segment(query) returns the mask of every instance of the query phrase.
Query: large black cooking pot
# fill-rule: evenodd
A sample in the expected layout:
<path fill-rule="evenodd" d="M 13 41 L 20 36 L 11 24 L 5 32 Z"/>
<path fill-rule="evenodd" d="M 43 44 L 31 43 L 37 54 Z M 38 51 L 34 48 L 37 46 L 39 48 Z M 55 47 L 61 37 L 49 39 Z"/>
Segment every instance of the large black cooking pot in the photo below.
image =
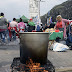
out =
<path fill-rule="evenodd" d="M 20 59 L 21 63 L 25 64 L 26 62 L 29 58 L 30 57 L 33 61 L 38 63 L 45 64 L 47 59 L 48 47 L 48 38 L 49 40 L 48 36 L 49 38 L 49 33 L 43 32 L 22 32 L 24 33 L 20 33 Z"/>

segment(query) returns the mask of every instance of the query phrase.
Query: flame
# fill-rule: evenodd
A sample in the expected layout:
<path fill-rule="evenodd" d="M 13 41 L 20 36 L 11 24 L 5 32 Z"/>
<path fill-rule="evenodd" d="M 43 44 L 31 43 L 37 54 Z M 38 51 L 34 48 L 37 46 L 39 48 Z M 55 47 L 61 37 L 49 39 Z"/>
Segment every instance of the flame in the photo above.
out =
<path fill-rule="evenodd" d="M 48 72 L 47 69 L 46 71 L 44 67 L 41 67 L 40 63 L 33 63 L 33 60 L 31 59 L 28 60 L 30 61 L 25 63 L 28 64 L 26 66 L 29 70 L 31 72 L 40 72 L 38 71 L 44 72 Z"/>

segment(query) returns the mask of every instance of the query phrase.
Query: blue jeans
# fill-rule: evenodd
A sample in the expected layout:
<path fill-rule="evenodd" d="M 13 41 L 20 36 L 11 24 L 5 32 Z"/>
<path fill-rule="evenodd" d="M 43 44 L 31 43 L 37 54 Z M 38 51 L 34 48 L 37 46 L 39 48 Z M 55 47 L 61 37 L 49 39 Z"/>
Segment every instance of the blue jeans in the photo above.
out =
<path fill-rule="evenodd" d="M 10 41 L 9 32 L 8 30 L 4 30 L 6 31 L 1 31 L 0 34 L 0 41 L 2 38 L 2 42 L 6 43 L 5 42 L 5 36 L 7 38 L 8 42 Z"/>
<path fill-rule="evenodd" d="M 10 37 L 13 38 L 13 40 L 16 40 L 16 33 L 14 29 L 13 31 L 11 31 L 12 36 Z"/>
<path fill-rule="evenodd" d="M 0 32 L 0 41 L 2 38 L 2 32 Z"/>

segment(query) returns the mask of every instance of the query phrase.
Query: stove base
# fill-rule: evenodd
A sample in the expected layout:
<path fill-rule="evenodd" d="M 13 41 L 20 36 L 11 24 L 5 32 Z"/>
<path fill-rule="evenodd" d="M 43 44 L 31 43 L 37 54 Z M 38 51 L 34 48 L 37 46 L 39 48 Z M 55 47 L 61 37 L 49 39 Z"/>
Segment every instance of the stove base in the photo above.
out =
<path fill-rule="evenodd" d="M 20 62 L 20 57 L 14 58 L 13 61 L 11 65 L 11 72 L 18 72 L 19 71 L 19 72 L 30 72 L 29 69 L 26 67 L 27 65 L 26 64 L 23 64 Z M 43 70 L 47 70 L 48 72 L 55 72 L 55 69 L 54 66 L 52 64 L 48 59 L 46 64 L 44 65 L 43 66 L 41 65 L 41 67 L 45 68 Z M 42 72 L 42 71 L 39 71 L 39 72 Z M 42 69 L 41 69 L 42 70 Z"/>

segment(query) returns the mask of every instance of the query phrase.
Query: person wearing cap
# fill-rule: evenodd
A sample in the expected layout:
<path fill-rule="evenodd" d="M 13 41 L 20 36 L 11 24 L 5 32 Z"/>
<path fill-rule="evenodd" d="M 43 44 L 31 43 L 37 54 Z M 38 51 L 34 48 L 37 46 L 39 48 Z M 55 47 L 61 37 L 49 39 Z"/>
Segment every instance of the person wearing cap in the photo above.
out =
<path fill-rule="evenodd" d="M 59 29 L 57 30 L 63 31 L 63 37 L 66 38 L 66 25 L 64 25 L 70 21 L 66 19 L 63 19 L 61 15 L 58 15 L 56 18 L 57 22 L 54 28 L 55 29 Z"/>
<path fill-rule="evenodd" d="M 8 22 L 9 23 L 7 19 L 4 17 L 4 13 L 1 13 L 0 16 L 1 14 L 0 19 L 0 41 L 2 39 L 2 42 L 5 43 L 6 43 L 5 38 L 6 36 L 8 41 L 10 40 L 9 36 L 9 32 L 7 26 Z M 1 38 L 1 37 L 2 37 L 3 38 Z"/>
<path fill-rule="evenodd" d="M 30 22 L 32 22 L 32 18 L 31 17 Z"/>
<path fill-rule="evenodd" d="M 32 17 L 28 23 L 28 32 L 32 32 L 32 30 L 35 30 L 35 22 L 34 24 Z"/>

